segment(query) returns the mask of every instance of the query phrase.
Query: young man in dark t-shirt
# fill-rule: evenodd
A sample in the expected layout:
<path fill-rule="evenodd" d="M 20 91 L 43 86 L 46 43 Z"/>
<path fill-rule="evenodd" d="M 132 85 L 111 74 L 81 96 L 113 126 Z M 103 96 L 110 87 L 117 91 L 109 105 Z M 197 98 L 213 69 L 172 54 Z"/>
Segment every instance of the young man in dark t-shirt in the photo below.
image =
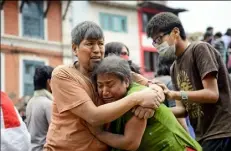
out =
<path fill-rule="evenodd" d="M 202 146 L 204 151 L 231 151 L 231 81 L 226 68 L 218 51 L 209 44 L 204 42 L 189 43 L 186 39 L 186 35 L 181 22 L 177 16 L 171 13 L 164 12 L 156 15 L 150 20 L 147 26 L 147 35 L 153 39 L 153 44 L 158 50 L 160 54 L 164 55 L 168 51 L 174 51 L 177 58 L 172 66 L 171 73 L 172 80 L 175 91 L 168 90 L 166 86 L 162 84 L 167 98 L 177 100 L 183 105 L 184 105 L 189 116 L 191 123 L 196 131 L 196 137 Z"/>

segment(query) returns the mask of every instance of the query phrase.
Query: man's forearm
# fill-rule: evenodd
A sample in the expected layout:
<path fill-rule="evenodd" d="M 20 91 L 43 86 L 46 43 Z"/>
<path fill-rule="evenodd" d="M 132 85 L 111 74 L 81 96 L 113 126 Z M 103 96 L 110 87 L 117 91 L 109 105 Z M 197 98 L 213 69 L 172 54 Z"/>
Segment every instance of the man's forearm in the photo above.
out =
<path fill-rule="evenodd" d="M 93 112 L 93 116 L 95 119 L 95 123 L 92 125 L 101 125 L 105 123 L 109 123 L 114 120 L 118 118 L 124 114 L 128 111 L 133 107 L 139 104 L 136 102 L 138 101 L 132 100 L 130 100 L 134 98 L 132 97 L 127 96 L 119 100 L 112 103 L 105 104 L 97 107 L 94 113 Z"/>
<path fill-rule="evenodd" d="M 75 108 L 72 109 L 71 112 L 76 115 L 82 118 L 87 121 L 87 122 L 93 126 L 104 125 L 102 124 L 109 123 L 118 118 L 128 111 L 133 107 L 139 104 L 140 103 L 139 100 L 135 99 L 136 94 L 135 96 L 128 95 L 130 96 L 128 96 L 123 98 L 117 101 L 110 103 L 106 104 L 96 107 L 92 101 L 88 101 Z"/>
<path fill-rule="evenodd" d="M 210 90 L 206 89 L 201 89 L 203 90 L 193 91 L 188 91 L 184 92 L 188 95 L 188 100 L 196 103 L 216 103 L 219 97 L 220 96 L 214 93 Z M 172 95 L 173 94 L 171 99 L 177 100 L 181 100 L 181 92 L 179 91 L 171 91 Z"/>

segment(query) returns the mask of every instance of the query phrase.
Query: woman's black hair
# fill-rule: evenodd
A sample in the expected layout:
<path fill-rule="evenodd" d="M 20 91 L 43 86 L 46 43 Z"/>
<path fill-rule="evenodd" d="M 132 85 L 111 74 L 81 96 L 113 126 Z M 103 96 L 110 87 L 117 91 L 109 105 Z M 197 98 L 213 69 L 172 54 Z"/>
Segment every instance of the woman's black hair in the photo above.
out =
<path fill-rule="evenodd" d="M 114 55 L 112 54 L 119 56 L 120 56 L 121 53 L 124 46 L 127 50 L 128 54 L 129 57 L 130 53 L 130 52 L 127 46 L 124 44 L 120 42 L 109 42 L 111 43 L 107 43 L 105 46 L 105 57 L 109 56 L 110 55 Z M 128 62 L 132 71 L 136 73 L 140 74 L 140 70 L 139 66 L 135 64 L 130 60 Z"/>
<path fill-rule="evenodd" d="M 126 48 L 128 52 L 128 57 L 130 54 L 128 47 L 124 44 L 120 42 L 109 42 L 111 43 L 107 43 L 105 46 L 105 57 L 106 57 L 111 54 L 114 54 L 118 56 L 121 54 L 123 47 L 124 47 Z"/>
<path fill-rule="evenodd" d="M 97 75 L 102 74 L 113 74 L 117 76 L 121 81 L 125 81 L 123 80 L 128 79 L 130 84 L 131 82 L 131 70 L 129 65 L 127 61 L 122 58 L 119 57 L 115 55 L 110 55 L 102 60 L 98 66 L 93 70 L 92 79 L 93 82 L 96 86 L 97 84 Z"/>

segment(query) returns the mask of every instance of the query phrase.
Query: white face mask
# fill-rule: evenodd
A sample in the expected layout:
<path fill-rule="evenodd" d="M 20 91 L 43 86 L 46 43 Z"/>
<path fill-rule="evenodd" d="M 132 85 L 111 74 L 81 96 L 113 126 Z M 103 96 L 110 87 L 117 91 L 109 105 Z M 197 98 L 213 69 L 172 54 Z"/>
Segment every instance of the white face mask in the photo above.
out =
<path fill-rule="evenodd" d="M 156 47 L 159 54 L 159 55 L 163 55 L 168 51 L 172 51 L 175 55 L 176 47 L 175 49 L 175 44 L 170 46 L 169 45 L 166 41 L 162 43 Z"/>

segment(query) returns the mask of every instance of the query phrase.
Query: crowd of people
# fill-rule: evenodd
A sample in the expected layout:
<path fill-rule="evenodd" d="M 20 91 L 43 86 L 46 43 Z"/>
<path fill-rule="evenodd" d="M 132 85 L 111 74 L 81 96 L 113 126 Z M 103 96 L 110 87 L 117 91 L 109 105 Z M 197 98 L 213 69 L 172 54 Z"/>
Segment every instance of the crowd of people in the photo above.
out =
<path fill-rule="evenodd" d="M 8 97 L 5 93 L 1 91 L 1 112 L 1 130 L 2 134 L 1 149 L 5 151 L 42 151 L 118 151 L 126 150 L 149 151 L 231 151 L 231 80 L 229 76 L 228 42 L 230 35 L 230 28 L 225 35 L 218 33 L 214 35 L 211 28 L 205 33 L 204 40 L 190 43 L 187 39 L 184 27 L 177 16 L 168 12 L 163 12 L 152 17 L 147 26 L 147 36 L 153 40 L 153 46 L 158 49 L 159 57 L 158 66 L 155 79 L 150 80 L 142 76 L 139 67 L 128 58 L 131 52 L 126 45 L 120 42 L 112 42 L 104 44 L 105 38 L 102 30 L 96 23 L 89 21 L 80 22 L 71 32 L 72 44 L 72 51 L 79 59 L 70 65 L 61 65 L 55 68 L 48 66 L 40 66 L 36 68 L 34 76 L 34 95 L 29 101 L 26 108 L 26 118 L 24 123 Z"/>
<path fill-rule="evenodd" d="M 214 31 L 213 27 L 208 27 L 204 35 L 203 41 L 204 41 L 210 44 L 219 51 L 225 64 L 227 67 L 230 74 L 231 75 L 231 43 L 231 28 L 228 28 L 224 35 L 223 36 L 221 32 L 216 32 L 214 35 Z"/>

